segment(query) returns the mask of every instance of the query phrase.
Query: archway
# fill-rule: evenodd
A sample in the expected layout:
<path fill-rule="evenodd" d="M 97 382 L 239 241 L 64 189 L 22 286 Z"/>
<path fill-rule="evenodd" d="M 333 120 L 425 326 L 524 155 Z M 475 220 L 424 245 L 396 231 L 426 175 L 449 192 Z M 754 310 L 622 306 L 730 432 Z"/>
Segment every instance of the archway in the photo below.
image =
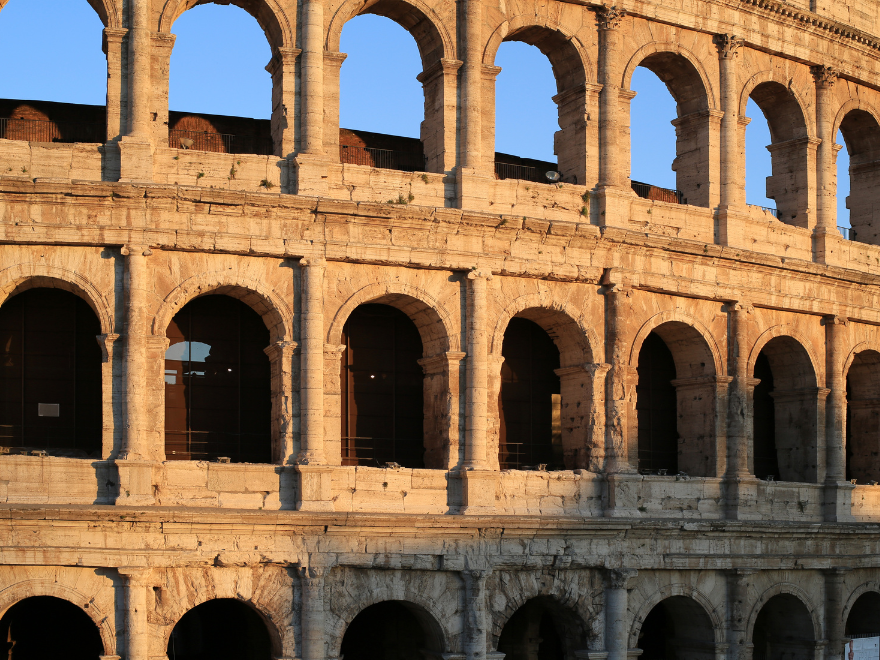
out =
<path fill-rule="evenodd" d="M 0 95 L 0 139 L 63 143 L 103 143 L 107 138 L 107 122 L 108 62 L 100 48 L 102 31 L 109 17 L 101 0 L 94 0 L 91 4 L 85 0 L 60 3 L 50 0 L 13 0 L 3 4 L 0 18 L 0 61 L 16 62 L 16 66 L 5 67 Z M 30 45 L 37 42 L 42 45 L 34 50 Z"/>
<path fill-rule="evenodd" d="M 438 654 L 444 651 L 443 636 L 439 626 L 432 616 L 422 608 L 412 603 L 404 601 L 384 601 L 365 608 L 351 622 L 346 629 L 341 646 L 341 656 L 348 660 L 396 660 L 400 658 L 421 658 L 426 651 Z"/>
<path fill-rule="evenodd" d="M 101 333 L 100 322 L 92 309 L 82 298 L 61 289 L 31 288 L 11 297 L 0 308 L 0 345 L 4 350 L 4 359 L 0 367 L 0 398 L 4 404 L 0 409 L 0 446 L 14 448 L 18 451 L 45 450 L 53 455 L 76 457 L 101 458 L 102 447 L 102 354 L 96 339 Z"/>
<path fill-rule="evenodd" d="M 413 321 L 397 308 L 382 304 L 366 304 L 356 307 L 343 326 L 342 341 L 345 347 L 341 366 L 342 404 L 342 461 L 344 465 L 382 466 L 391 462 L 410 468 L 425 467 L 423 371 L 419 363 L 423 353 L 422 339 Z"/>
<path fill-rule="evenodd" d="M 717 477 L 720 452 L 715 431 L 716 409 L 716 367 L 712 353 L 704 337 L 693 327 L 681 321 L 667 321 L 655 327 L 645 338 L 639 350 L 637 367 L 636 412 L 640 471 L 646 473 L 665 472 L 671 474 L 681 471 L 690 476 Z"/>
<path fill-rule="evenodd" d="M 846 460 L 846 479 L 856 479 L 863 484 L 872 481 L 880 481 L 880 353 L 873 350 L 866 350 L 855 355 L 847 374 Z"/>
<path fill-rule="evenodd" d="M 498 642 L 498 651 L 505 654 L 505 660 L 563 660 L 574 657 L 574 652 L 586 648 L 586 639 L 584 627 L 578 615 L 549 596 L 539 596 L 528 601 L 516 610 L 501 630 Z"/>
<path fill-rule="evenodd" d="M 769 599 L 756 618 L 752 633 L 753 653 L 754 660 L 814 660 L 816 652 L 816 637 L 810 612 L 801 600 L 790 594 L 779 594 Z"/>
<path fill-rule="evenodd" d="M 549 469 L 564 469 L 561 414 L 562 401 L 560 379 L 556 372 L 560 366 L 560 354 L 551 337 L 536 323 L 520 316 L 511 319 L 505 332 L 502 348 L 503 363 L 501 373 L 501 384 L 499 402 L 500 419 L 499 438 L 499 462 L 501 469 L 518 469 L 543 465 Z"/>
<path fill-rule="evenodd" d="M 170 56 L 168 87 L 169 110 L 168 123 L 170 148 L 236 154 L 274 155 L 272 121 L 272 82 L 266 71 L 266 64 L 271 59 L 272 51 L 257 20 L 245 10 L 238 7 L 209 4 L 194 7 L 183 13 L 174 23 L 175 40 Z"/>
<path fill-rule="evenodd" d="M 753 474 L 763 479 L 773 476 L 782 481 L 817 483 L 818 477 L 818 431 L 821 422 L 818 417 L 820 392 L 810 356 L 802 345 L 792 337 L 779 336 L 773 338 L 764 345 L 753 365 L 754 378 L 759 380 L 753 392 Z"/>
<path fill-rule="evenodd" d="M 272 660 L 272 645 L 266 622 L 254 609 L 236 599 L 214 599 L 203 603 L 190 610 L 177 622 L 170 635 L 167 650 L 168 660 Z"/>
<path fill-rule="evenodd" d="M 767 147 L 771 154 L 772 173 L 766 180 L 766 197 L 775 201 L 777 218 L 787 224 L 805 228 L 809 226 L 808 212 L 811 208 L 810 189 L 807 173 L 811 150 L 806 122 L 801 106 L 791 89 L 776 81 L 765 81 L 755 86 L 749 96 L 762 112 L 768 124 L 771 142 Z"/>
<path fill-rule="evenodd" d="M 880 593 L 873 591 L 868 591 L 860 596 L 853 605 L 846 620 L 845 635 L 852 638 L 869 637 L 880 637 Z"/>
<path fill-rule="evenodd" d="M 638 647 L 643 651 L 640 657 L 646 660 L 712 660 L 716 657 L 714 632 L 712 622 L 705 610 L 697 601 L 685 596 L 673 596 L 663 600 L 654 607 L 642 623 L 638 636 Z"/>
<path fill-rule="evenodd" d="M 674 127 L 674 157 L 662 162 L 652 153 L 652 168 L 658 172 L 668 165 L 675 173 L 674 189 L 663 188 L 664 181 L 633 181 L 632 186 L 637 195 L 654 200 L 708 207 L 718 204 L 719 194 L 713 173 L 717 156 L 712 150 L 713 124 L 715 120 L 708 111 L 710 107 L 708 93 L 700 73 L 692 62 L 680 53 L 659 50 L 645 56 L 633 73 L 629 86 L 637 94 L 631 103 L 631 112 L 638 117 L 645 114 L 644 107 L 655 119 L 658 112 L 667 111 L 671 114 L 666 117 Z M 635 140 L 641 137 L 635 121 L 632 126 L 631 153 L 638 153 Z M 647 141 L 652 145 L 657 144 L 653 136 Z"/>
<path fill-rule="evenodd" d="M 845 115 L 840 123 L 840 129 L 849 157 L 849 194 L 846 199 L 846 208 L 849 209 L 850 238 L 857 241 L 876 245 L 880 243 L 880 223 L 874 222 L 874 210 L 880 201 L 880 131 L 880 125 L 873 113 L 860 109 L 852 109 Z"/>
<path fill-rule="evenodd" d="M 509 19 L 510 29 L 501 41 L 506 42 L 520 42 L 536 48 L 545 57 L 539 59 L 529 48 L 510 49 L 507 54 L 517 53 L 516 59 L 508 59 L 508 64 L 517 63 L 506 75 L 503 69 L 499 72 L 499 80 L 508 80 L 517 73 L 516 83 L 522 89 L 547 91 L 556 108 L 551 109 L 544 103 L 540 117 L 556 116 L 556 126 L 552 126 L 552 154 L 556 156 L 556 164 L 550 157 L 550 144 L 542 145 L 539 153 L 529 154 L 528 158 L 519 157 L 526 154 L 495 153 L 495 174 L 498 179 L 518 179 L 547 183 L 546 172 L 553 170 L 560 172 L 561 181 L 591 186 L 597 178 L 596 165 L 589 161 L 587 150 L 589 122 L 584 122 L 584 108 L 596 104 L 597 98 L 588 94 L 585 85 L 587 78 L 586 64 L 576 40 L 558 30 L 543 26 L 523 24 L 524 16 Z M 513 130 L 507 127 L 520 127 L 524 118 L 513 108 L 508 108 L 510 99 L 501 96 L 501 104 L 495 103 L 496 116 L 490 133 L 495 135 L 494 144 L 484 144 L 485 153 L 493 153 L 499 141 L 499 124 L 501 129 L 500 144 L 512 144 L 505 136 Z M 536 81 L 551 72 L 555 83 L 555 96 L 551 86 Z M 504 44 L 497 42 L 492 61 L 497 63 Z M 495 101 L 496 87 L 491 85 L 492 100 Z M 543 58 L 550 63 L 550 72 L 544 65 Z M 521 121 L 508 121 L 510 116 Z M 545 130 L 543 134 L 549 136 L 551 130 Z"/>
<path fill-rule="evenodd" d="M 71 660 L 96 660 L 104 654 L 104 648 L 98 628 L 89 616 L 80 608 L 66 600 L 49 596 L 33 596 L 18 602 L 7 611 L 0 620 L 0 642 L 9 660 L 43 660 L 47 658 L 63 658 Z M 51 625 L 51 634 L 47 634 L 47 625 Z"/>
<path fill-rule="evenodd" d="M 264 350 L 269 344 L 269 332 L 262 318 L 242 301 L 223 295 L 205 295 L 190 301 L 176 313 L 165 331 L 170 344 L 165 354 L 165 451 L 167 460 L 215 460 L 223 456 L 234 462 L 267 463 L 271 461 L 271 387 L 269 359 Z"/>

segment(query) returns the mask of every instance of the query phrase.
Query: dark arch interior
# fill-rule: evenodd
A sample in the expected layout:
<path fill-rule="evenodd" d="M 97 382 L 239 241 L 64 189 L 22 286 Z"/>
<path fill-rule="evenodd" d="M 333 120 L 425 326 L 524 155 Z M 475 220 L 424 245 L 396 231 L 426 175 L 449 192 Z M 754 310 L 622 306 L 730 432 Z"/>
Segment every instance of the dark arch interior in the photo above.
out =
<path fill-rule="evenodd" d="M 771 598 L 762 608 L 756 620 L 753 631 L 753 660 L 813 660 L 815 656 L 815 640 L 812 620 L 806 606 L 795 596 L 788 594 L 781 594 Z"/>
<path fill-rule="evenodd" d="M 561 429 L 561 400 L 559 376 L 553 371 L 560 368 L 560 355 L 557 347 L 546 331 L 534 322 L 524 318 L 513 317 L 505 332 L 502 347 L 503 364 L 501 372 L 499 458 L 501 469 L 517 469 L 544 464 L 550 469 L 564 469 Z"/>
<path fill-rule="evenodd" d="M 424 428 L 423 371 L 418 362 L 423 353 L 421 337 L 413 321 L 401 311 L 391 306 L 379 304 L 363 304 L 355 309 L 343 327 L 342 340 L 345 346 L 341 370 L 342 406 L 342 459 L 344 465 L 380 466 L 393 462 L 409 468 L 425 468 Z"/>
<path fill-rule="evenodd" d="M 168 460 L 212 460 L 226 456 L 234 462 L 267 463 L 271 461 L 271 392 L 269 359 L 264 350 L 270 343 L 269 332 L 260 316 L 243 302 L 224 295 L 207 295 L 189 302 L 173 318 L 167 329 L 169 344 L 165 357 L 165 451 Z"/>
<path fill-rule="evenodd" d="M 753 395 L 754 474 L 761 479 L 766 479 L 771 475 L 775 477 L 779 477 L 779 466 L 777 456 L 775 437 L 775 408 L 772 393 L 774 389 L 773 373 L 766 355 L 762 352 L 757 358 L 754 371 L 754 378 L 759 379 L 760 383 L 754 387 Z"/>
<path fill-rule="evenodd" d="M 443 650 L 442 643 L 437 624 L 425 611 L 410 604 L 399 601 L 385 601 L 365 608 L 350 623 L 343 637 L 340 656 L 348 660 L 394 660 L 424 657 L 423 651 L 428 650 L 438 653 Z"/>
<path fill-rule="evenodd" d="M 845 632 L 846 636 L 880 636 L 880 593 L 874 592 L 867 592 L 858 598 L 852 608 L 846 621 Z"/>
<path fill-rule="evenodd" d="M 678 471 L 678 435 L 677 394 L 672 382 L 676 377 L 676 365 L 671 351 L 661 337 L 653 331 L 645 339 L 640 350 L 637 369 L 638 375 L 637 391 L 638 447 L 639 471 L 644 472 L 667 470 L 671 475 Z"/>
<path fill-rule="evenodd" d="M 174 627 L 170 636 L 167 649 L 168 660 L 271 660 L 271 642 L 266 624 L 260 615 L 243 603 L 233 599 L 214 599 L 206 602 L 187 612 Z"/>
<path fill-rule="evenodd" d="M 54 658 L 63 658 L 67 660 L 97 660 L 103 654 L 104 649 L 98 628 L 88 615 L 79 607 L 63 599 L 47 596 L 34 596 L 21 601 L 7 611 L 0 621 L 0 641 L 9 660 L 48 660 Z M 51 626 L 51 634 L 47 634 L 47 626 Z"/>
<path fill-rule="evenodd" d="M 96 338 L 101 334 L 100 322 L 88 304 L 76 295 L 59 289 L 34 288 L 14 296 L 0 307 L 0 345 L 4 359 L 0 363 L 0 446 L 13 448 L 17 451 L 46 450 L 54 455 L 100 458 L 102 446 L 102 354 Z"/>
<path fill-rule="evenodd" d="M 855 356 L 847 374 L 846 461 L 846 479 L 854 479 L 863 484 L 873 481 L 880 481 L 880 353 L 871 350 L 861 352 Z"/>
<path fill-rule="evenodd" d="M 498 642 L 498 651 L 505 654 L 505 660 L 562 660 L 570 655 L 574 650 L 580 650 L 586 642 L 583 627 L 575 614 L 551 598 L 542 596 L 529 600 L 513 614 L 501 631 Z"/>
<path fill-rule="evenodd" d="M 637 646 L 643 651 L 640 657 L 646 660 L 711 660 L 715 657 L 713 625 L 709 617 L 701 605 L 693 600 L 684 596 L 673 596 L 662 601 L 655 606 L 644 620 L 639 633 Z"/>

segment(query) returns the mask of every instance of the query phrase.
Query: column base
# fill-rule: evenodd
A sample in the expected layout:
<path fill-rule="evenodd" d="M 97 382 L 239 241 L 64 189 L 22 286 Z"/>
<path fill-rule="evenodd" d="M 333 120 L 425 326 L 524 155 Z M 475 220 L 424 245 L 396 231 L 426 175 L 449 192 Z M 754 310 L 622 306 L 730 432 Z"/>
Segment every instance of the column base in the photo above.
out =
<path fill-rule="evenodd" d="M 755 520 L 763 518 L 757 508 L 757 497 L 758 479 L 753 476 L 736 476 L 726 478 L 723 484 L 724 490 L 724 501 L 725 519 L 732 520 Z"/>
<path fill-rule="evenodd" d="M 626 228 L 631 215 L 632 203 L 635 194 L 632 189 L 618 186 L 600 186 L 597 191 L 599 222 L 600 227 L 617 227 Z"/>
<path fill-rule="evenodd" d="M 153 183 L 153 149 L 150 141 L 124 137 L 118 143 L 120 154 L 120 181 L 132 183 Z"/>
<path fill-rule="evenodd" d="M 606 475 L 606 504 L 603 515 L 609 518 L 637 518 L 641 517 L 638 507 L 638 495 L 642 479 L 638 473 L 612 473 Z"/>
<path fill-rule="evenodd" d="M 328 512 L 334 511 L 332 496 L 332 466 L 316 465 L 298 465 L 294 467 L 299 476 L 299 486 L 296 499 L 296 509 L 301 511 Z"/>
<path fill-rule="evenodd" d="M 289 177 L 295 194 L 306 196 L 327 197 L 329 189 L 328 185 L 329 167 L 332 163 L 331 158 L 325 155 L 307 154 L 302 153 L 292 157 Z"/>
<path fill-rule="evenodd" d="M 494 515 L 496 511 L 496 491 L 500 473 L 495 471 L 487 470 L 465 470 L 460 473 L 462 481 L 463 505 L 461 509 L 461 514 L 468 515 Z"/>
<path fill-rule="evenodd" d="M 118 493 L 115 499 L 115 504 L 123 506 L 155 505 L 154 470 L 159 464 L 155 461 L 132 459 L 116 459 L 113 463 L 117 470 L 119 485 Z"/>
<path fill-rule="evenodd" d="M 479 211 L 487 211 L 491 209 L 490 202 L 494 192 L 494 175 L 472 168 L 457 168 L 455 173 L 456 179 L 456 203 L 457 207 L 464 210 Z"/>
<path fill-rule="evenodd" d="M 824 514 L 826 522 L 851 522 L 855 520 L 852 514 L 852 494 L 855 486 L 848 482 L 826 482 L 824 489 Z"/>
<path fill-rule="evenodd" d="M 813 257 L 815 262 L 827 265 L 845 266 L 847 252 L 844 239 L 836 227 L 832 228 L 817 227 L 814 231 L 813 236 Z"/>

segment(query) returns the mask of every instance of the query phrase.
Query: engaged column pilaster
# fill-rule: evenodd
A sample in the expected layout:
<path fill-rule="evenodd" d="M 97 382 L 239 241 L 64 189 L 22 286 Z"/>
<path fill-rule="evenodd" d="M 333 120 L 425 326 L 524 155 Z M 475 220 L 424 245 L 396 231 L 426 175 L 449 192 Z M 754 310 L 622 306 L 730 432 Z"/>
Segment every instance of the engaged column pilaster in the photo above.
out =
<path fill-rule="evenodd" d="M 836 141 L 833 132 L 834 114 L 832 92 L 840 72 L 828 66 L 813 66 L 810 70 L 814 78 L 816 95 L 816 118 L 817 136 L 820 141 L 817 148 L 816 161 L 816 197 L 817 219 L 814 240 L 814 259 L 820 263 L 833 263 L 837 245 L 843 240 L 837 229 L 835 152 L 834 147 Z"/>
<path fill-rule="evenodd" d="M 846 380 L 843 373 L 848 334 L 847 319 L 834 315 L 823 318 L 826 336 L 826 385 L 829 390 L 826 402 L 825 453 L 825 520 L 831 522 L 848 521 L 852 519 L 852 484 L 846 482 L 846 459 L 845 455 L 846 439 Z"/>
<path fill-rule="evenodd" d="M 123 581 L 126 648 L 124 656 L 127 660 L 149 660 L 150 656 L 149 642 L 147 590 L 151 587 L 152 569 L 137 567 L 124 567 L 117 569 Z"/>

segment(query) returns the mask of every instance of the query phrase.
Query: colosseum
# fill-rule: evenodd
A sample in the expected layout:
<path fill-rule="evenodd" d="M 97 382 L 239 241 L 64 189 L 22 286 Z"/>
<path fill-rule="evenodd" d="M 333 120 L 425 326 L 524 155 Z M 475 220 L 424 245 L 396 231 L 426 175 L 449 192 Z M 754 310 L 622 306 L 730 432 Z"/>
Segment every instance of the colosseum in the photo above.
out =
<path fill-rule="evenodd" d="M 0 100 L 0 617 L 0 633 L 11 660 L 399 660 L 876 660 L 880 618 L 880 35 L 880 4 L 875 0 L 620 0 L 616 6 L 578 0 L 230 0 L 257 19 L 271 47 L 272 117 L 266 121 L 168 112 L 169 69 L 175 19 L 206 0 L 87 0 L 102 21 L 108 75 L 105 107 Z M 347 21 L 363 13 L 388 17 L 418 42 L 425 102 L 420 141 L 339 128 L 340 35 Z M 559 122 L 553 164 L 495 154 L 495 52 L 511 39 L 536 46 L 552 62 Z M 630 81 L 639 65 L 656 73 L 677 101 L 675 191 L 630 181 Z M 773 211 L 746 204 L 744 145 L 750 99 L 770 123 Z M 849 156 L 851 231 L 837 229 L 837 131 Z"/>

